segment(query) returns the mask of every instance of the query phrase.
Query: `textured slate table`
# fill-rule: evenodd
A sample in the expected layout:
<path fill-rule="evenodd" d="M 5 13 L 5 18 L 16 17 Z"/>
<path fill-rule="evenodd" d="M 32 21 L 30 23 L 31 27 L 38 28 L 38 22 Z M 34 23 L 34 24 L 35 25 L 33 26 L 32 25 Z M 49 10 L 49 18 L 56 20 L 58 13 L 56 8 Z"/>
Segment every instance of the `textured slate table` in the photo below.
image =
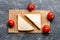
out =
<path fill-rule="evenodd" d="M 60 0 L 37 0 L 39 1 L 35 0 L 0 0 L 0 40 L 60 40 Z M 8 10 L 11 9 L 26 9 L 27 8 L 27 4 L 30 2 L 32 2 L 36 5 L 36 9 L 35 7 L 36 11 L 37 9 L 44 10 L 50 10 L 55 13 L 56 17 L 55 18 L 51 23 L 51 33 L 49 34 L 8 34 L 7 32 L 7 28 L 6 24 L 8 19 Z"/>

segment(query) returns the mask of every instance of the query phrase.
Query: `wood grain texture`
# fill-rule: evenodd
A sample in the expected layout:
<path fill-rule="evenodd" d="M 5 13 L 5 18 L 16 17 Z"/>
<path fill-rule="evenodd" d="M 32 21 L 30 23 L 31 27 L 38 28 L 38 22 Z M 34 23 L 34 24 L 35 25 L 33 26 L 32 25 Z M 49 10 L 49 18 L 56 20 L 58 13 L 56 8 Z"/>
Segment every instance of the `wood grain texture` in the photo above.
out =
<path fill-rule="evenodd" d="M 49 10 L 34 10 L 30 12 L 27 10 L 9 10 L 9 19 L 11 19 L 15 21 L 15 26 L 13 28 L 9 28 L 8 26 L 8 33 L 42 33 L 42 26 L 45 25 L 45 24 L 50 26 L 50 21 L 48 21 L 46 17 L 49 11 L 50 12 Z M 34 27 L 34 31 L 28 32 L 19 32 L 18 29 L 18 20 L 17 22 L 18 18 L 18 15 L 22 16 L 30 25 Z M 25 14 L 32 14 L 30 13 L 35 14 L 41 14 L 41 25 L 42 25 L 40 30 L 35 27 L 35 24 L 34 26 L 32 22 L 29 21 L 31 20 L 28 20 L 25 16 Z"/>

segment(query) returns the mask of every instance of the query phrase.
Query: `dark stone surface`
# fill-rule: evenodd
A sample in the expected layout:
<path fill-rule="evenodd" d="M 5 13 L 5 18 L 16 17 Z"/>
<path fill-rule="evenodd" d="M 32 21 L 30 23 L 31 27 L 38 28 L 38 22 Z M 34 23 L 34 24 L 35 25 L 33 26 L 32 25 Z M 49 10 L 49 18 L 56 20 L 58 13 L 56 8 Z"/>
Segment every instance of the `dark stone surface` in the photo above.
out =
<path fill-rule="evenodd" d="M 60 0 L 0 0 L 0 40 L 60 40 Z M 36 6 L 35 11 L 36 9 L 43 10 L 50 10 L 55 13 L 56 17 L 55 18 L 51 23 L 51 33 L 49 34 L 44 34 L 46 35 L 42 34 L 8 34 L 7 32 L 7 28 L 6 24 L 8 19 L 8 13 L 9 9 L 26 9 L 27 8 L 27 4 L 30 2 L 33 2 Z"/>

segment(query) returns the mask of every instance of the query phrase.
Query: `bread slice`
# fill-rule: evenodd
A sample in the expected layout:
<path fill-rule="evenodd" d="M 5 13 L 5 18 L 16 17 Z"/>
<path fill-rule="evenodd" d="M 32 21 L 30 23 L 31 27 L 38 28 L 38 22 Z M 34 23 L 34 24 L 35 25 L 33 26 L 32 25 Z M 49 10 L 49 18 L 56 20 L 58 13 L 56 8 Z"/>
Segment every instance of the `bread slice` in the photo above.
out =
<path fill-rule="evenodd" d="M 25 21 L 22 17 L 18 15 L 18 30 L 21 31 L 30 31 L 35 29 Z"/>
<path fill-rule="evenodd" d="M 41 15 L 39 14 L 25 14 L 26 17 L 33 22 L 36 26 L 37 27 L 40 29 L 41 27 Z"/>

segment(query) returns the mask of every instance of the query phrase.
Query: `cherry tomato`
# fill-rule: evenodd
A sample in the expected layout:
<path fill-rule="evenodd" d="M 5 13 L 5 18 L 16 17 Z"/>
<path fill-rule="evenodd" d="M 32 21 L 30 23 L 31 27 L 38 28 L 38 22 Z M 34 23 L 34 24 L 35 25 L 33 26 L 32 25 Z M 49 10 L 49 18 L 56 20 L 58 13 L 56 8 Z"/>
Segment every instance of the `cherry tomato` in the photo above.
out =
<path fill-rule="evenodd" d="M 44 25 L 42 29 L 43 31 L 43 33 L 49 33 L 50 29 L 51 28 L 47 25 Z"/>
<path fill-rule="evenodd" d="M 28 10 L 31 11 L 35 9 L 35 6 L 31 1 L 28 5 Z"/>
<path fill-rule="evenodd" d="M 47 19 L 51 21 L 54 19 L 55 15 L 53 12 L 49 12 L 47 16 Z"/>
<path fill-rule="evenodd" d="M 15 23 L 14 20 L 8 20 L 8 25 L 11 27 L 13 27 Z"/>

